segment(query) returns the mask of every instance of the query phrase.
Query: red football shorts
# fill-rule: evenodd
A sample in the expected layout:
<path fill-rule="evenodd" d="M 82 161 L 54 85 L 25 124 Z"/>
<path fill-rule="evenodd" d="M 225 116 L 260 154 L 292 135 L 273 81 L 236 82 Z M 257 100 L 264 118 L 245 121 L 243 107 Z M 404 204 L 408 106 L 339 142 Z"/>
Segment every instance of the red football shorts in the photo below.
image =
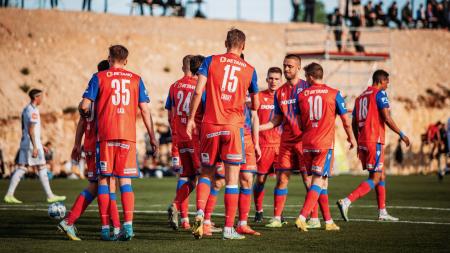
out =
<path fill-rule="evenodd" d="M 308 175 L 314 175 L 326 177 L 331 177 L 332 173 L 334 158 L 334 154 L 332 149 L 325 149 L 309 150 L 305 149 L 303 152 L 304 166 Z"/>
<path fill-rule="evenodd" d="M 277 146 L 270 147 L 261 147 L 261 157 L 257 164 L 257 174 L 262 175 L 273 173 L 275 168 L 277 167 L 276 163 L 277 163 L 279 152 L 279 147 Z"/>
<path fill-rule="evenodd" d="M 293 171 L 291 172 L 299 171 L 302 173 L 307 173 L 303 163 L 302 147 L 302 143 L 301 142 L 294 144 L 290 144 L 282 143 L 280 146 L 277 164 L 276 171 Z"/>
<path fill-rule="evenodd" d="M 97 158 L 96 152 L 90 151 L 85 151 L 86 156 L 85 154 L 86 168 L 87 166 L 86 173 L 87 179 L 92 182 L 96 182 L 98 179 L 97 175 L 96 156 Z"/>
<path fill-rule="evenodd" d="M 123 140 L 110 140 L 106 141 L 100 141 L 100 160 L 99 164 L 100 174 L 104 176 L 111 176 L 129 178 L 134 178 L 139 176 L 139 171 L 137 167 L 136 154 L 136 143 L 134 142 Z"/>
<path fill-rule="evenodd" d="M 232 125 L 219 125 L 203 123 L 201 129 L 200 153 L 201 163 L 203 167 L 214 167 L 217 161 L 221 161 L 228 164 L 239 165 L 243 163 L 243 155 L 245 154 L 244 147 L 244 138 L 243 129 Z"/>
<path fill-rule="evenodd" d="M 198 138 L 194 139 L 193 140 L 184 142 L 178 142 L 178 148 L 180 155 L 181 164 L 180 177 L 190 177 L 198 175 L 200 167 L 200 157 L 198 153 L 199 147 Z"/>
<path fill-rule="evenodd" d="M 383 171 L 384 163 L 384 149 L 382 144 L 378 143 L 363 143 L 365 144 L 358 145 L 358 156 L 361 161 L 364 170 L 368 170 L 370 172 L 381 172 Z"/>
<path fill-rule="evenodd" d="M 257 167 L 255 149 L 251 134 L 246 134 L 248 135 L 244 135 L 245 155 L 245 164 L 242 164 L 241 167 L 240 172 L 244 172 L 255 173 L 257 172 Z"/>

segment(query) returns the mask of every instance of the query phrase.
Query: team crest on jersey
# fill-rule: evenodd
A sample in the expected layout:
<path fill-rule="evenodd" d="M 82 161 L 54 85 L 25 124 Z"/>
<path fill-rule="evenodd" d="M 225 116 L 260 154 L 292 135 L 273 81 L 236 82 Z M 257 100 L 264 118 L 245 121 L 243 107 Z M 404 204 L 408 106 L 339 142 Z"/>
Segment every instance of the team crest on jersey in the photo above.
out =
<path fill-rule="evenodd" d="M 210 163 L 210 158 L 208 153 L 201 153 L 201 157 L 202 163 Z"/>
<path fill-rule="evenodd" d="M 112 76 L 114 74 L 111 72 L 107 72 L 106 75 L 108 78 Z"/>
<path fill-rule="evenodd" d="M 304 93 L 305 96 L 308 96 L 309 95 L 309 91 L 307 90 L 305 90 Z"/>
<path fill-rule="evenodd" d="M 264 98 L 264 102 L 265 100 L 267 103 L 268 98 Z"/>
<path fill-rule="evenodd" d="M 107 171 L 107 162 L 105 161 L 100 161 L 100 170 L 103 171 Z"/>

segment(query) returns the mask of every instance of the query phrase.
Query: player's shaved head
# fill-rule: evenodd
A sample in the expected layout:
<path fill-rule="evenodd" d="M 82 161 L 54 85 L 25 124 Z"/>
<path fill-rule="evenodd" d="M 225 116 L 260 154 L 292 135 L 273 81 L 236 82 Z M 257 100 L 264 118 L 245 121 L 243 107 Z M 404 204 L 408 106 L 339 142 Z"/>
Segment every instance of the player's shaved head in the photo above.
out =
<path fill-rule="evenodd" d="M 114 45 L 109 48 L 109 58 L 114 62 L 123 62 L 127 60 L 128 54 L 128 49 L 121 45 Z"/>
<path fill-rule="evenodd" d="M 323 78 L 323 69 L 321 65 L 317 63 L 314 62 L 307 65 L 303 68 L 305 72 L 305 76 L 308 77 L 308 76 L 313 78 L 316 80 L 322 80 Z"/>
<path fill-rule="evenodd" d="M 97 67 L 98 72 L 105 71 L 103 70 L 108 70 L 110 68 L 109 61 L 107 60 L 103 60 L 99 62 L 97 66 Z"/>
<path fill-rule="evenodd" d="M 301 60 L 300 56 L 293 54 L 289 54 L 285 56 L 285 59 L 289 59 L 296 60 L 300 66 L 301 64 Z"/>
<path fill-rule="evenodd" d="M 232 29 L 228 31 L 227 36 L 225 43 L 225 44 L 228 49 L 235 48 L 239 49 L 243 49 L 245 45 L 246 36 L 245 35 L 241 30 L 234 28 L 232 28 Z"/>
<path fill-rule="evenodd" d="M 185 57 L 184 55 L 182 62 L 183 66 L 182 69 L 184 73 L 185 71 L 185 73 L 190 71 L 190 63 L 191 59 L 195 56 L 193 55 L 186 55 Z"/>
<path fill-rule="evenodd" d="M 193 56 L 190 61 L 190 69 L 191 73 L 195 75 L 200 67 L 205 57 L 201 55 L 195 55 L 197 56 Z"/>
<path fill-rule="evenodd" d="M 372 78 L 373 84 L 379 84 L 389 79 L 389 73 L 384 70 L 380 69 L 374 72 Z"/>

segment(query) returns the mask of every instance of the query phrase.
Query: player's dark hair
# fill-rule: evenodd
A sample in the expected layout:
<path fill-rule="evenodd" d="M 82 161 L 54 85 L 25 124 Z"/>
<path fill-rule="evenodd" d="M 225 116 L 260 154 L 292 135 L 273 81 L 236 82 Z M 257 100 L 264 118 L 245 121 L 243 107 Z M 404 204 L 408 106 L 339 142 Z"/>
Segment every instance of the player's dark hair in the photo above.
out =
<path fill-rule="evenodd" d="M 42 94 L 42 90 L 38 89 L 33 89 L 31 90 L 30 90 L 28 94 L 31 100 L 33 100 L 38 96 Z"/>
<path fill-rule="evenodd" d="M 121 45 L 114 45 L 109 48 L 109 56 L 110 56 L 112 60 L 116 60 L 121 62 L 127 59 L 128 55 L 128 49 Z"/>
<path fill-rule="evenodd" d="M 389 75 L 389 73 L 384 70 L 380 69 L 374 72 L 372 78 L 373 83 L 376 84 L 381 83 L 381 81 L 388 79 Z"/>
<path fill-rule="evenodd" d="M 271 73 L 277 73 L 281 75 L 282 75 L 282 71 L 281 68 L 277 67 L 270 67 L 267 72 L 267 76 L 268 75 Z"/>
<path fill-rule="evenodd" d="M 103 60 L 99 62 L 97 66 L 97 68 L 98 72 L 106 70 L 108 70 L 110 67 L 108 60 Z"/>
<path fill-rule="evenodd" d="M 301 60 L 300 56 L 299 56 L 295 54 L 289 54 L 285 56 L 285 59 L 293 59 L 298 61 L 299 63 L 300 64 L 301 64 Z"/>
<path fill-rule="evenodd" d="M 323 79 L 323 69 L 321 65 L 317 63 L 313 62 L 304 67 L 305 75 L 308 75 L 314 78 L 315 79 L 319 80 Z"/>
<path fill-rule="evenodd" d="M 226 41 L 226 47 L 229 48 L 237 48 L 242 47 L 245 43 L 246 37 L 244 33 L 240 30 L 235 28 L 232 28 L 232 29 L 228 31 Z"/>
<path fill-rule="evenodd" d="M 190 69 L 191 73 L 196 74 L 202 63 L 205 57 L 201 55 L 195 55 L 197 56 L 193 56 L 190 61 Z"/>

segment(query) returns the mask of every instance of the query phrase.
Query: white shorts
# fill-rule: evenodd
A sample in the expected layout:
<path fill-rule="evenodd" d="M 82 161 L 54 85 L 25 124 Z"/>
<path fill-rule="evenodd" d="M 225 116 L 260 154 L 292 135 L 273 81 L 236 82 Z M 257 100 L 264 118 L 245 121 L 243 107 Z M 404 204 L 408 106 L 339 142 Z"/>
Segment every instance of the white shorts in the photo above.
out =
<path fill-rule="evenodd" d="M 22 149 L 22 147 L 19 151 L 18 162 L 19 165 L 34 166 L 45 165 L 46 163 L 44 152 L 43 148 L 38 149 L 38 156 L 35 158 L 32 157 L 32 149 Z"/>

